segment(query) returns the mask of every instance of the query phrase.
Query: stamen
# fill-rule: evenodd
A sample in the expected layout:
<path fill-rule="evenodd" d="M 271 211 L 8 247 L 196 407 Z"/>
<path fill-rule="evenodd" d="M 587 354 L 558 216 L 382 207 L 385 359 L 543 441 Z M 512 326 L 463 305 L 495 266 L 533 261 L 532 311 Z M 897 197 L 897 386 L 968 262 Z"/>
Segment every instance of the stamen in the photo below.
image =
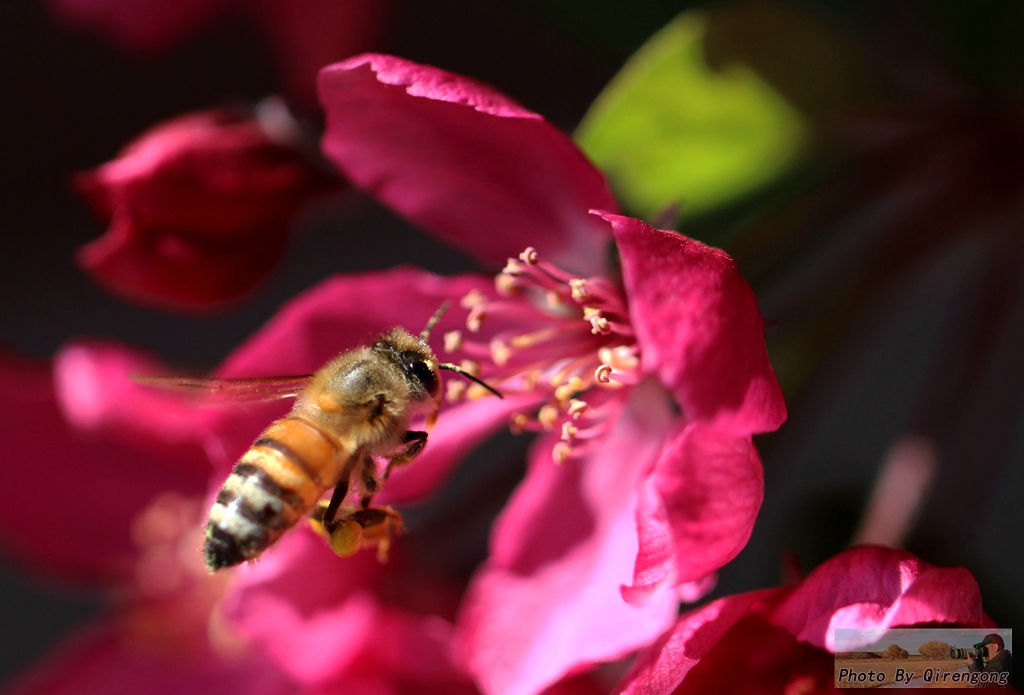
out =
<path fill-rule="evenodd" d="M 566 305 L 561 293 L 555 290 L 550 290 L 546 292 L 545 297 L 546 304 L 549 309 L 556 310 L 563 308 Z"/>
<path fill-rule="evenodd" d="M 582 301 L 584 298 L 588 297 L 587 280 L 582 278 L 576 278 L 569 281 L 569 285 L 571 289 L 571 294 L 572 298 L 578 301 Z"/>
<path fill-rule="evenodd" d="M 480 370 L 480 364 L 472 360 L 462 360 L 459 366 L 463 371 L 471 376 L 479 378 Z"/>
<path fill-rule="evenodd" d="M 446 385 L 446 400 L 450 403 L 456 403 L 460 401 L 465 394 L 467 389 L 467 385 L 466 382 L 460 380 L 450 379 Z"/>
<path fill-rule="evenodd" d="M 478 289 L 472 289 L 465 295 L 464 295 L 460 301 L 460 307 L 467 309 L 471 309 L 475 306 L 481 303 L 486 303 L 487 299 Z"/>
<path fill-rule="evenodd" d="M 575 438 L 578 431 L 578 428 L 570 422 L 565 422 L 562 426 L 562 430 L 561 439 L 567 443 L 572 443 Z"/>
<path fill-rule="evenodd" d="M 597 335 L 607 335 L 611 333 L 611 326 L 607 318 L 604 317 L 600 308 L 592 306 L 588 306 L 583 308 L 583 316 L 584 320 L 589 321 L 591 325 L 591 333 Z"/>
<path fill-rule="evenodd" d="M 491 357 L 496 364 L 501 367 L 506 366 L 512 355 L 512 349 L 505 343 L 496 339 L 491 341 L 490 346 Z"/>
<path fill-rule="evenodd" d="M 471 308 L 466 321 L 467 328 L 474 333 L 479 332 L 483 321 L 487 314 L 487 306 L 486 301 L 482 301 Z"/>
<path fill-rule="evenodd" d="M 639 366 L 639 359 L 634 346 L 621 345 L 613 348 L 607 347 L 603 347 L 598 350 L 598 357 L 605 364 L 618 371 L 635 371 Z"/>
<path fill-rule="evenodd" d="M 493 393 L 483 386 L 475 383 L 472 383 L 467 386 L 466 398 L 470 400 L 477 400 L 489 396 L 493 396 Z"/>
<path fill-rule="evenodd" d="M 584 415 L 584 413 L 588 410 L 589 406 L 587 402 L 579 399 L 571 399 L 567 410 L 568 414 L 575 420 L 577 420 Z"/>
<path fill-rule="evenodd" d="M 555 397 L 557 401 L 562 402 L 569 400 L 573 396 L 584 389 L 585 385 L 583 379 L 578 376 L 573 376 L 565 383 L 557 387 L 555 391 Z"/>
<path fill-rule="evenodd" d="M 517 259 L 509 258 L 508 257 L 506 265 L 501 272 L 503 275 L 517 277 L 523 274 L 525 270 L 522 264 Z"/>
<path fill-rule="evenodd" d="M 611 381 L 610 376 L 613 370 L 611 366 L 605 363 L 600 365 L 595 371 L 595 379 L 600 383 L 606 384 Z"/>
<path fill-rule="evenodd" d="M 540 259 L 539 255 L 535 248 L 531 246 L 526 248 L 519 256 L 520 260 L 529 265 L 534 266 L 539 263 Z"/>
<path fill-rule="evenodd" d="M 563 442 L 559 442 L 552 448 L 552 456 L 556 464 L 563 465 L 567 463 L 572 453 L 572 449 L 569 444 Z"/>
<path fill-rule="evenodd" d="M 506 274 L 498 274 L 495 278 L 495 286 L 496 290 L 501 296 L 508 297 L 515 295 L 519 289 L 519 283 L 514 276 Z"/>
<path fill-rule="evenodd" d="M 519 349 L 524 349 L 541 342 L 549 340 L 559 335 L 561 331 L 559 327 L 552 326 L 538 330 L 532 333 L 513 336 L 509 341 L 512 347 Z"/>
<path fill-rule="evenodd" d="M 520 434 L 526 431 L 530 422 L 530 417 L 524 413 L 515 413 L 510 419 L 509 425 L 510 431 L 514 434 Z"/>
<path fill-rule="evenodd" d="M 443 338 L 444 342 L 444 350 L 447 352 L 452 352 L 462 349 L 463 345 L 463 336 L 461 331 L 457 330 L 453 330 L 444 334 Z"/>
<path fill-rule="evenodd" d="M 549 430 L 553 428 L 559 417 L 558 409 L 554 406 L 549 404 L 541 407 L 538 412 L 537 419 L 544 428 Z"/>

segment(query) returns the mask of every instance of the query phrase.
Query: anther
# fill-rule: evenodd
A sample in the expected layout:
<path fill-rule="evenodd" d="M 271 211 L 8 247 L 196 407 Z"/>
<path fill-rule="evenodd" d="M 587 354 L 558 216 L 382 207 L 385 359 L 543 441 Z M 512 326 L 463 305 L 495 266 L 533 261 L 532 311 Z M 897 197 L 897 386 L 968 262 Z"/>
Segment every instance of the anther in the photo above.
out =
<path fill-rule="evenodd" d="M 571 297 L 579 302 L 588 296 L 587 281 L 581 278 L 577 278 L 569 280 L 569 285 L 571 289 Z"/>
<path fill-rule="evenodd" d="M 478 400 L 485 397 L 494 395 L 493 393 L 480 384 L 473 383 L 467 386 L 466 397 L 470 400 Z"/>
<path fill-rule="evenodd" d="M 462 371 L 474 377 L 479 377 L 480 369 L 480 363 L 468 359 L 462 361 L 459 365 Z"/>
<path fill-rule="evenodd" d="M 519 284 L 515 277 L 507 274 L 498 274 L 495 278 L 495 287 L 497 292 L 501 295 L 506 297 L 514 295 L 519 289 Z"/>
<path fill-rule="evenodd" d="M 467 328 L 472 332 L 479 332 L 487 312 L 487 306 L 486 301 L 482 301 L 472 306 L 466 321 Z"/>
<path fill-rule="evenodd" d="M 574 395 L 583 389 L 585 384 L 579 376 L 573 376 L 565 383 L 557 387 L 555 391 L 555 398 L 560 402 L 564 402 L 568 400 Z"/>
<path fill-rule="evenodd" d="M 599 383 L 603 383 L 605 384 L 610 383 L 611 379 L 610 377 L 614 369 L 609 364 L 601 364 L 595 371 L 595 378 Z"/>
<path fill-rule="evenodd" d="M 588 406 L 587 402 L 579 399 L 571 399 L 567 409 L 568 414 L 574 419 L 578 419 L 585 413 L 589 406 Z"/>
<path fill-rule="evenodd" d="M 510 431 L 514 434 L 520 434 L 526 431 L 530 419 L 528 415 L 524 413 L 515 413 L 510 419 L 509 425 Z"/>
<path fill-rule="evenodd" d="M 552 456 L 555 463 L 562 466 L 568 462 L 572 451 L 571 446 L 564 442 L 559 442 L 552 448 Z"/>
<path fill-rule="evenodd" d="M 460 303 L 461 308 L 470 309 L 476 306 L 487 301 L 485 296 L 478 289 L 473 289 L 461 298 Z"/>
<path fill-rule="evenodd" d="M 495 339 L 491 341 L 490 348 L 491 356 L 496 365 L 501 366 L 505 366 L 511 357 L 512 353 L 512 349 L 504 342 Z"/>
<path fill-rule="evenodd" d="M 538 412 L 537 419 L 544 428 L 549 430 L 553 428 L 559 417 L 558 409 L 552 405 L 545 405 L 540 408 Z"/>
<path fill-rule="evenodd" d="M 526 248 L 519 256 L 519 259 L 525 263 L 532 266 L 538 264 L 540 260 L 539 255 L 535 248 L 531 246 Z"/>
<path fill-rule="evenodd" d="M 506 265 L 501 272 L 508 276 L 518 276 L 523 274 L 525 270 L 520 262 L 516 259 L 508 258 Z"/>
<path fill-rule="evenodd" d="M 583 316 L 584 320 L 589 321 L 591 325 L 591 333 L 597 335 L 608 335 L 611 331 L 610 323 L 602 314 L 600 308 L 592 307 L 584 307 L 583 312 Z"/>
<path fill-rule="evenodd" d="M 453 330 L 444 334 L 443 338 L 444 342 L 444 350 L 447 352 L 451 352 L 462 349 L 463 345 L 463 337 L 461 331 L 457 330 Z"/>
<path fill-rule="evenodd" d="M 460 401 L 465 394 L 467 389 L 467 384 L 463 381 L 453 380 L 448 381 L 446 385 L 446 400 L 450 403 L 456 403 Z"/>
<path fill-rule="evenodd" d="M 562 428 L 561 439 L 567 443 L 572 443 L 576 436 L 578 429 L 576 426 L 569 422 L 564 422 Z"/>
<path fill-rule="evenodd" d="M 640 360 L 636 353 L 635 348 L 625 345 L 620 345 L 613 348 L 607 347 L 601 347 L 598 351 L 598 358 L 604 363 L 619 371 L 635 371 L 639 366 Z"/>

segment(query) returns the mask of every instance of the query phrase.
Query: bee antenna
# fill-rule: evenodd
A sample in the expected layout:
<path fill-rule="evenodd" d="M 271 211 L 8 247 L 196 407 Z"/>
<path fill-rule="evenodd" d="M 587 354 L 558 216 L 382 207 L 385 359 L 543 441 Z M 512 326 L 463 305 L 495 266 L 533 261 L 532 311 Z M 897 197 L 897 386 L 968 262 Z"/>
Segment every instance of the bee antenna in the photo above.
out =
<path fill-rule="evenodd" d="M 426 343 L 429 337 L 431 331 L 451 305 L 451 302 L 446 300 L 432 316 L 428 321 L 420 336 L 420 340 L 422 343 Z"/>
<path fill-rule="evenodd" d="M 457 365 L 450 363 L 440 363 L 438 367 L 446 370 L 455 372 L 480 385 L 498 397 L 503 399 L 503 394 L 496 389 L 480 379 L 471 374 Z"/>

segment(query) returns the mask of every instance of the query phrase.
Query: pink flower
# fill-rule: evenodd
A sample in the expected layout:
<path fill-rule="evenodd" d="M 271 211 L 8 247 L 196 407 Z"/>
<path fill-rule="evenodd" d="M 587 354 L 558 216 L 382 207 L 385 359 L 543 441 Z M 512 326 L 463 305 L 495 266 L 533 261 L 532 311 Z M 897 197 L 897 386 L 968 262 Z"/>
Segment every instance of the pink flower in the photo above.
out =
<path fill-rule="evenodd" d="M 727 682 L 730 692 L 761 693 L 795 692 L 806 693 L 837 692 L 834 686 L 834 638 L 836 629 L 882 629 L 916 625 L 974 627 L 995 627 L 983 611 L 977 583 L 966 568 L 937 568 L 905 551 L 871 546 L 856 547 L 827 560 L 796 586 L 750 592 L 723 598 L 680 617 L 672 628 L 642 654 L 615 693 L 626 695 L 653 695 L 715 692 Z"/>
<path fill-rule="evenodd" d="M 273 673 L 314 693 L 341 682 L 360 682 L 366 692 L 461 690 L 475 683 L 487 693 L 529 693 L 587 685 L 565 679 L 600 662 L 618 659 L 653 642 L 675 619 L 679 594 L 699 595 L 746 542 L 762 498 L 762 472 L 750 435 L 774 429 L 786 418 L 784 404 L 765 352 L 762 322 L 752 293 L 726 254 L 618 214 L 604 179 L 563 133 L 493 90 L 461 77 L 384 56 L 368 56 L 324 69 L 319 83 L 329 122 L 323 150 L 344 173 L 404 215 L 487 262 L 500 263 L 529 245 L 519 260 L 509 260 L 496 283 L 486 276 L 438 277 L 410 268 L 332 279 L 290 303 L 217 371 L 225 377 L 309 373 L 337 354 L 396 324 L 415 332 L 446 299 L 462 298 L 434 329 L 446 348 L 439 352 L 506 392 L 502 401 L 456 378 L 446 379 L 448 399 L 422 457 L 390 478 L 378 501 L 396 504 L 425 498 L 476 443 L 505 425 L 542 432 L 531 453 L 529 471 L 493 531 L 491 554 L 460 603 L 459 585 L 402 556 L 430 540 L 423 532 L 398 541 L 393 562 L 383 568 L 368 557 L 337 560 L 308 528 L 295 530 L 268 551 L 257 565 L 240 569 L 218 595 L 219 609 L 198 614 L 222 616 Z M 138 411 L 160 413 L 154 398 L 125 380 L 131 371 L 80 351 L 65 406 L 69 421 L 142 441 L 186 441 L 214 465 L 213 489 L 263 428 L 285 412 L 281 403 L 244 410 L 183 411 L 172 407 L 141 429 L 134 424 Z M 392 659 L 398 650 L 415 655 L 406 674 Z M 620 259 L 621 282 L 607 256 L 612 241 Z M 453 638 L 463 646 L 454 657 L 447 647 Z"/>
<path fill-rule="evenodd" d="M 339 185 L 329 173 L 318 168 L 302 150 L 296 134 L 271 130 L 265 118 L 229 110 L 215 110 L 184 115 L 158 125 L 128 145 L 117 159 L 77 178 L 78 187 L 92 204 L 98 215 L 111 221 L 107 233 L 80 249 L 78 261 L 87 272 L 110 290 L 141 303 L 178 310 L 206 310 L 220 306 L 251 289 L 275 267 L 287 244 L 292 216 L 309 198 Z"/>
<path fill-rule="evenodd" d="M 462 305 L 470 310 L 466 332 L 448 332 L 446 347 L 473 360 L 484 379 L 508 393 L 534 399 L 512 422 L 517 427 L 545 432 L 533 449 L 529 472 L 494 528 L 490 558 L 475 578 L 459 619 L 466 658 L 485 693 L 532 694 L 571 673 L 647 645 L 671 623 L 678 600 L 674 588 L 699 582 L 737 554 L 749 536 L 762 497 L 762 476 L 750 434 L 773 430 L 785 419 L 785 408 L 765 352 L 762 323 L 753 295 L 727 255 L 688 239 L 600 209 L 615 210 L 604 179 L 567 138 L 542 119 L 489 88 L 459 76 L 385 56 L 358 57 L 321 71 L 320 90 L 329 125 L 322 144 L 326 155 L 353 181 L 411 220 L 486 261 L 497 263 L 529 245 L 519 260 L 509 260 L 493 291 L 465 293 Z M 622 284 L 612 281 L 605 259 L 609 239 L 615 240 L 622 268 Z"/>
<path fill-rule="evenodd" d="M 166 50 L 231 10 L 250 15 L 264 30 L 277 57 L 288 93 L 298 107 L 315 108 L 315 75 L 320 68 L 329 63 L 372 48 L 380 43 L 390 4 L 385 0 L 304 0 L 297 2 L 286 0 L 47 0 L 52 13 L 71 24 L 104 36 L 126 49 L 137 52 L 154 52 Z"/>

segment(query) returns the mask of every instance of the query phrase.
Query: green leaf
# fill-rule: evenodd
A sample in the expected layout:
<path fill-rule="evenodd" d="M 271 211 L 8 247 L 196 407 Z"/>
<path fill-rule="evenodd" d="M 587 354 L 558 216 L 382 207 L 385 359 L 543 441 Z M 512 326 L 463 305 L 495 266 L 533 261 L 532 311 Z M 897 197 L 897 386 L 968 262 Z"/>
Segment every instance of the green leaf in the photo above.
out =
<path fill-rule="evenodd" d="M 716 70 L 707 65 L 705 41 L 709 24 L 706 13 L 691 11 L 680 15 L 644 45 L 598 97 L 576 132 L 576 139 L 585 152 L 605 171 L 627 209 L 650 220 L 672 206 L 680 205 L 684 214 L 703 212 L 753 192 L 786 172 L 809 146 L 811 129 L 801 114 L 751 68 L 741 62 L 716 62 Z"/>

